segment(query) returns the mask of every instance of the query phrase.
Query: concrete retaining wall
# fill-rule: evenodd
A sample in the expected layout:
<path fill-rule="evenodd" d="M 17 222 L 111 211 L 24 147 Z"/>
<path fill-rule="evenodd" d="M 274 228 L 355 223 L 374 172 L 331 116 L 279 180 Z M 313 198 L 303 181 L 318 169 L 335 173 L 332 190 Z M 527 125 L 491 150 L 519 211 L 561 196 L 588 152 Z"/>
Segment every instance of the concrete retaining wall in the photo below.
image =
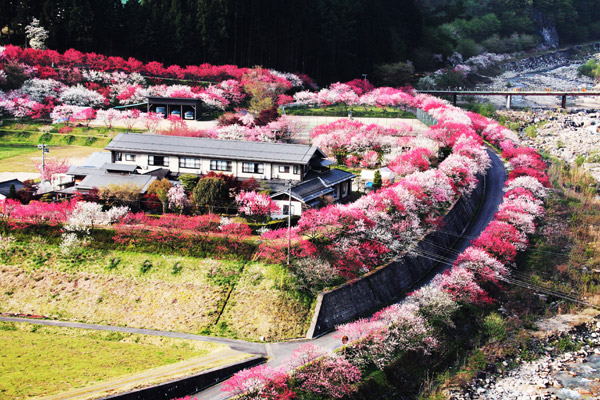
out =
<path fill-rule="evenodd" d="M 426 257 L 421 256 L 413 257 L 406 255 L 399 259 L 378 268 L 359 278 L 332 290 L 319 294 L 312 322 L 307 334 L 308 338 L 316 337 L 333 329 L 335 326 L 371 313 L 393 302 L 405 294 L 438 265 L 431 257 L 447 257 L 449 252 L 445 249 L 451 248 L 468 227 L 484 198 L 485 192 L 485 178 L 481 178 L 477 187 L 469 198 L 461 197 L 447 213 L 441 230 L 431 232 L 422 239 L 417 246 L 418 253 L 434 255 Z"/>
<path fill-rule="evenodd" d="M 256 356 L 239 363 L 232 364 L 208 370 L 192 376 L 167 382 L 162 384 L 122 394 L 110 396 L 102 399 L 131 400 L 160 400 L 171 399 L 181 397 L 196 393 L 228 378 L 238 371 L 260 364 L 267 360 L 261 356 Z"/>

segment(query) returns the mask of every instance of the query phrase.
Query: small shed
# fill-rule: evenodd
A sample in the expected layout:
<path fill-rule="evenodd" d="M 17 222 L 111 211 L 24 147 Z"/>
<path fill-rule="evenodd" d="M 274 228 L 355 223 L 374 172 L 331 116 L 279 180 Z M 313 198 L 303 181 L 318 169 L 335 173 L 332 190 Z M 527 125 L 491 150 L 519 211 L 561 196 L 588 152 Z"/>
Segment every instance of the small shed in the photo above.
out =
<path fill-rule="evenodd" d="M 195 98 L 157 97 L 159 96 L 148 96 L 148 103 L 147 108 L 148 112 L 160 113 L 166 118 L 172 114 L 177 115 L 183 119 L 190 120 L 199 120 L 201 116 L 202 106 L 202 100 Z"/>

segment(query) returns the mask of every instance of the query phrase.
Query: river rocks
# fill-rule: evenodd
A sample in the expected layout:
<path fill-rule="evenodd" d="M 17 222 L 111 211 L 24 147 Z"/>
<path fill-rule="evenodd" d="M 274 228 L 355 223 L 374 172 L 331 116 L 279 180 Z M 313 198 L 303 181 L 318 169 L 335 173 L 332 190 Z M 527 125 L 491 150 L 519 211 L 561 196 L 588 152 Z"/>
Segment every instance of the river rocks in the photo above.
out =
<path fill-rule="evenodd" d="M 587 109 L 585 110 L 572 110 L 568 112 L 559 112 L 548 110 L 538 110 L 526 112 L 520 111 L 499 111 L 498 113 L 511 121 L 518 121 L 521 126 L 535 125 L 536 129 L 532 131 L 521 131 L 523 141 L 528 145 L 572 164 L 579 163 L 593 176 L 600 181 L 600 109 Z"/>
<path fill-rule="evenodd" d="M 514 360 L 504 360 L 501 364 L 506 365 L 517 363 L 518 367 L 502 373 L 486 374 L 484 379 L 476 377 L 465 390 L 449 390 L 448 397 L 453 400 L 495 400 L 506 399 L 510 400 L 531 399 L 598 399 L 600 395 L 599 386 L 596 379 L 600 380 L 600 355 L 595 352 L 600 349 L 600 339 L 598 322 L 593 322 L 579 325 L 570 331 L 550 335 L 545 340 L 546 345 L 539 346 L 545 353 L 535 361 L 521 362 L 518 357 Z M 577 349 L 564 352 L 564 348 L 570 346 Z"/>

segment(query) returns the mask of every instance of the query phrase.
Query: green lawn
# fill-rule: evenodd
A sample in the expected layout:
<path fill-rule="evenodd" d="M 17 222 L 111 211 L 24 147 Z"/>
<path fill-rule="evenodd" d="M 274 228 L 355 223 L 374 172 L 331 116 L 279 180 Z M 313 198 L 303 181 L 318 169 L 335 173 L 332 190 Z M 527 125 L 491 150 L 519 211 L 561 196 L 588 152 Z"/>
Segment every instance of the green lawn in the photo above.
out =
<path fill-rule="evenodd" d="M 40 396 L 46 396 L 104 381 L 141 371 L 224 350 L 226 346 L 203 342 L 131 334 L 45 326 L 22 323 L 8 323 L 0 322 L 0 391 L 0 399 L 21 399 Z"/>
<path fill-rule="evenodd" d="M 0 160 L 3 160 L 0 164 L 0 172 L 39 172 L 35 166 L 35 162 L 41 163 L 42 156 L 40 150 L 38 150 L 35 144 L 11 143 L 4 143 L 2 135 L 0 137 Z M 46 156 L 51 159 L 53 158 L 60 160 L 67 159 L 68 163 L 72 165 L 77 165 L 83 163 L 93 152 L 102 151 L 101 149 L 94 147 L 67 145 L 49 145 L 50 152 Z"/>
<path fill-rule="evenodd" d="M 367 107 L 358 106 L 350 107 L 346 107 L 343 105 L 340 104 L 331 106 L 323 108 L 295 108 L 286 108 L 286 114 L 290 115 L 307 116 L 332 116 L 347 117 L 350 110 L 353 117 L 393 118 L 416 118 L 416 116 L 410 112 L 391 107 L 377 107 L 373 106 Z"/>
<path fill-rule="evenodd" d="M 34 152 L 38 150 L 37 148 L 31 145 L 25 144 L 8 144 L 0 143 L 0 160 L 2 160 L 13 157 Z"/>

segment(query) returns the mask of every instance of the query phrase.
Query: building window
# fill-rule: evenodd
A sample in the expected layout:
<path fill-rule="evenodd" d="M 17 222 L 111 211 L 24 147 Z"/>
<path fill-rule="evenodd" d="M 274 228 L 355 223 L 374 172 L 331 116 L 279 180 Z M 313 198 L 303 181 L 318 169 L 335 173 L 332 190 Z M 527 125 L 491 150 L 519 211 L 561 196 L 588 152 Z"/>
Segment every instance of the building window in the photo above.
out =
<path fill-rule="evenodd" d="M 294 165 L 293 168 L 293 174 L 300 174 L 301 170 L 300 166 L 298 165 Z"/>
<path fill-rule="evenodd" d="M 126 154 L 125 156 L 125 160 L 128 161 L 136 161 L 136 155 L 134 154 Z"/>
<path fill-rule="evenodd" d="M 284 204 L 286 205 L 283 205 L 282 212 L 283 215 L 290 215 L 290 211 L 291 211 L 291 215 L 294 215 L 294 206 L 289 206 L 288 204 Z"/>
<path fill-rule="evenodd" d="M 252 163 L 244 162 L 242 165 L 242 172 L 244 173 L 263 174 L 264 172 L 264 164 L 262 163 Z"/>
<path fill-rule="evenodd" d="M 122 153 L 118 152 L 116 152 L 114 158 L 115 163 L 117 161 L 122 161 Z"/>
<path fill-rule="evenodd" d="M 179 160 L 179 167 L 182 168 L 186 168 L 199 169 L 200 167 L 200 159 L 198 158 L 188 158 L 180 157 Z"/>
<path fill-rule="evenodd" d="M 148 164 L 152 166 L 163 166 L 168 167 L 169 165 L 169 157 L 165 156 L 159 156 L 149 155 L 148 158 Z"/>
<path fill-rule="evenodd" d="M 288 173 L 290 172 L 290 168 L 291 167 L 287 166 L 280 165 L 279 168 L 279 172 L 282 173 Z"/>
<path fill-rule="evenodd" d="M 231 171 L 232 169 L 232 162 L 230 161 L 216 160 L 211 160 L 210 163 L 210 169 L 214 171 Z"/>

